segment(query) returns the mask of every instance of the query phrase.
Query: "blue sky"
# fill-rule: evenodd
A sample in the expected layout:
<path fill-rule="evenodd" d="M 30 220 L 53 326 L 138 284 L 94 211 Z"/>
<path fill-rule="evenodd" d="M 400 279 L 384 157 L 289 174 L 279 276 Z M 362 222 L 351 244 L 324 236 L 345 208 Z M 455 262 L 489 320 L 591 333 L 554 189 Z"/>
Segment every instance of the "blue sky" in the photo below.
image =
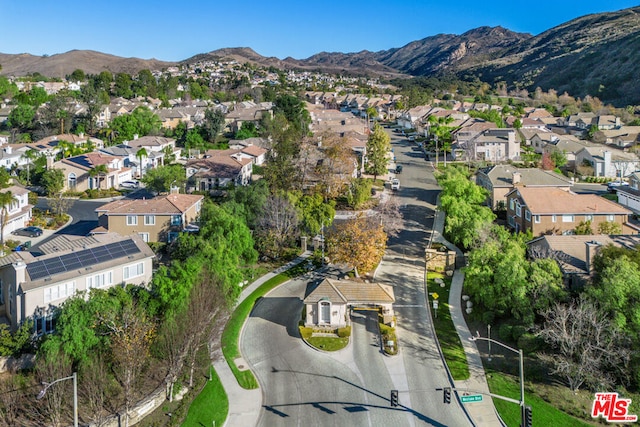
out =
<path fill-rule="evenodd" d="M 403 46 L 410 42 L 441 33 L 459 34 L 481 26 L 502 26 L 511 30 L 535 35 L 562 23 L 587 14 L 618 10 L 638 5 L 637 1 L 542 1 L 526 2 L 518 0 L 468 1 L 394 0 L 342 1 L 328 0 L 314 1 L 296 0 L 258 1 L 202 0 L 198 1 L 134 0 L 85 1 L 59 0 L 0 0 L 2 19 L 0 26 L 0 53 L 28 53 L 36 55 L 51 55 L 75 49 L 88 49 L 125 57 L 154 58 L 169 61 L 179 61 L 197 54 L 227 47 L 250 47 L 263 56 L 306 58 L 321 51 L 336 52 L 378 51 Z"/>

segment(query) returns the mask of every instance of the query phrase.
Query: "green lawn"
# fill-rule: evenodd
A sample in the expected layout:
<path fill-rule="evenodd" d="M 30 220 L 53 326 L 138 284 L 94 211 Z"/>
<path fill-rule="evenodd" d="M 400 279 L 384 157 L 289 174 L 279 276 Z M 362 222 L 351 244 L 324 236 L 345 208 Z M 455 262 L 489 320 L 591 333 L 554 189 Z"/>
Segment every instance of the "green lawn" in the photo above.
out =
<path fill-rule="evenodd" d="M 450 289 L 451 279 L 440 273 L 430 271 L 428 274 L 428 280 L 429 304 L 437 336 L 447 364 L 454 380 L 464 380 L 469 378 L 469 371 L 466 356 L 461 341 L 452 321 L 448 303 Z M 433 310 L 433 293 L 437 293 L 439 305 L 437 310 Z M 434 282 L 435 278 L 442 278 L 445 284 L 444 289 Z"/>
<path fill-rule="evenodd" d="M 533 393 L 528 392 L 529 385 L 525 385 L 525 404 L 532 407 L 532 412 L 533 426 L 589 427 L 594 425 L 573 417 L 563 412 Z M 520 400 L 520 387 L 518 378 L 496 372 L 487 371 L 487 379 L 491 393 Z M 508 427 L 518 427 L 520 424 L 520 408 L 517 404 L 494 398 L 493 400 L 497 411 Z"/>
<path fill-rule="evenodd" d="M 250 313 L 257 299 L 261 297 L 274 288 L 290 279 L 308 271 L 303 266 L 304 262 L 283 273 L 277 275 L 267 281 L 258 288 L 248 297 L 237 306 L 230 318 L 226 326 L 221 339 L 223 355 L 235 376 L 240 386 L 246 389 L 253 389 L 258 387 L 258 383 L 253 374 L 250 370 L 240 371 L 233 361 L 241 355 L 238 346 L 240 332 L 243 325 Z"/>
<path fill-rule="evenodd" d="M 314 347 L 320 349 L 324 351 L 335 351 L 340 350 L 346 347 L 349 342 L 349 337 L 311 337 L 305 340 Z"/>
<path fill-rule="evenodd" d="M 206 385 L 199 395 L 195 398 L 190 407 L 186 418 L 181 427 L 194 427 L 209 426 L 213 425 L 218 426 L 222 426 L 228 414 L 228 399 L 224 389 L 218 377 L 212 368 L 213 377 L 211 381 L 207 381 Z"/>

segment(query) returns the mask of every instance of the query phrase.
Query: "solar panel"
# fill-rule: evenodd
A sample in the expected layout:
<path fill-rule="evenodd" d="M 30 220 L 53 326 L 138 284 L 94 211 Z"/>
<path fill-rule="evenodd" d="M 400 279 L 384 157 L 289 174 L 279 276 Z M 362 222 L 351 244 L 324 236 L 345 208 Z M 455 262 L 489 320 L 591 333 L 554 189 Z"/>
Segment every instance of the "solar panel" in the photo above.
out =
<path fill-rule="evenodd" d="M 127 241 L 111 243 L 100 247 L 86 249 L 56 257 L 34 262 L 27 265 L 27 271 L 32 281 L 59 273 L 71 271 L 124 257 L 133 254 L 139 253 L 140 251 L 136 244 L 131 240 L 125 240 Z"/>

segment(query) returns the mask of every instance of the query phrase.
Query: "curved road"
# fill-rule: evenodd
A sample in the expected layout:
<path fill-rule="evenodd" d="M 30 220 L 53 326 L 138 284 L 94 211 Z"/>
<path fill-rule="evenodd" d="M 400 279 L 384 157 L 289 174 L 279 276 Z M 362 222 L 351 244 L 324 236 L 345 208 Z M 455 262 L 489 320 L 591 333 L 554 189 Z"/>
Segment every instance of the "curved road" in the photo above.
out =
<path fill-rule="evenodd" d="M 302 310 L 305 291 L 326 276 L 337 273 L 329 271 L 312 273 L 282 285 L 257 302 L 243 330 L 240 344 L 242 353 L 256 375 L 263 391 L 263 410 L 258 424 L 262 426 L 463 426 L 471 424 L 454 398 L 450 406 L 442 403 L 442 392 L 434 389 L 450 385 L 434 340 L 424 292 L 424 250 L 430 237 L 435 199 L 439 191 L 428 163 L 411 142 L 394 139 L 393 143 L 396 160 L 404 166 L 400 190 L 394 197 L 400 197 L 406 226 L 398 237 L 390 239 L 386 255 L 377 272 L 376 280 L 393 285 L 395 290 L 400 354 L 394 357 L 384 356 L 381 352 L 375 317 L 369 317 L 366 312 L 356 312 L 352 317 L 352 341 L 347 349 L 334 353 L 324 353 L 310 348 L 299 338 L 298 325 Z M 400 390 L 400 407 L 392 408 L 389 403 L 390 389 Z"/>

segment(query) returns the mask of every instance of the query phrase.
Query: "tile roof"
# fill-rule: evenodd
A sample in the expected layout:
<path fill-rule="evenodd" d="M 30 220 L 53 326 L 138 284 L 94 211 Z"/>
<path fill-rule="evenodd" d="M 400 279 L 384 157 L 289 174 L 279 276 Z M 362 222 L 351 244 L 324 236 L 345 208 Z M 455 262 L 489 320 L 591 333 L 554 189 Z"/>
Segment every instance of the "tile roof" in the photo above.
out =
<path fill-rule="evenodd" d="M 203 195 L 175 194 L 168 194 L 170 195 L 160 196 L 150 199 L 122 199 L 110 202 L 97 208 L 95 212 L 104 213 L 110 215 L 150 214 L 159 215 L 166 215 L 181 214 L 185 212 L 190 208 L 203 199 Z"/>
<path fill-rule="evenodd" d="M 631 211 L 620 205 L 597 195 L 591 194 L 578 194 L 560 189 L 556 188 L 524 187 L 517 187 L 506 196 L 508 196 L 514 192 L 518 192 L 521 198 L 531 213 L 535 215 L 568 214 L 631 214 Z"/>
<path fill-rule="evenodd" d="M 388 285 L 384 285 L 377 283 L 363 283 L 341 280 L 324 279 L 314 290 L 312 290 L 304 300 L 304 304 L 317 302 L 323 299 L 328 299 L 334 303 L 377 303 L 386 304 L 395 302 L 393 289 Z"/>

